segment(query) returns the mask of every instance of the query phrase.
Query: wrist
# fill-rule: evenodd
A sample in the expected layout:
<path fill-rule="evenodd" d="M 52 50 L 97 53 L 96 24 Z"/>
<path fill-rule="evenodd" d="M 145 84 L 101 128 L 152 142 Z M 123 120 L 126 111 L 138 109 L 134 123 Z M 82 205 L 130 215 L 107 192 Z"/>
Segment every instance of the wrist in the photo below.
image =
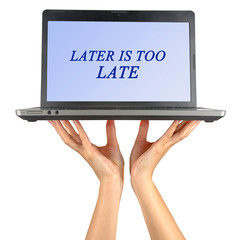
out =
<path fill-rule="evenodd" d="M 112 177 L 107 177 L 100 180 L 100 188 L 104 188 L 109 190 L 110 191 L 118 193 L 122 193 L 123 187 L 123 179 L 121 177 L 115 176 L 110 176 Z"/>
<path fill-rule="evenodd" d="M 143 189 L 144 189 L 150 185 L 152 185 L 153 182 L 152 177 L 151 175 L 139 175 L 137 176 L 131 176 L 131 184 L 133 189 L 135 193 L 139 192 Z"/>

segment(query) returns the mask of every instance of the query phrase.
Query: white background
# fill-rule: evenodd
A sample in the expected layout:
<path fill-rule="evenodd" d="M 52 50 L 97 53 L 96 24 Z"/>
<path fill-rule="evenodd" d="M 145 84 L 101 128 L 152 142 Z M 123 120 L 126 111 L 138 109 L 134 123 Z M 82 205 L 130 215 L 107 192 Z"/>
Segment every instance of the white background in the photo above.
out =
<path fill-rule="evenodd" d="M 154 180 L 183 233 L 187 239 L 195 240 L 200 239 L 224 240 L 234 239 L 233 225 L 234 221 L 234 174 L 233 139 L 234 132 L 233 123 L 234 118 L 233 107 L 233 59 L 234 54 L 233 19 L 233 9 L 230 1 L 199 1 L 177 0 L 151 1 L 145 0 L 140 2 L 123 0 L 113 1 L 74 1 L 70 0 L 62 1 L 47 0 L 35 1 L 24 0 L 18 1 L 2 1 L 0 18 L 1 30 L 0 46 L 1 60 L 1 84 L 0 93 L 1 108 L 0 183 L 0 240 L 31 239 L 84 239 L 93 213 L 97 197 L 99 183 L 91 168 L 76 152 L 65 146 L 48 122 L 29 123 L 20 119 L 15 116 L 15 109 L 20 108 L 39 106 L 40 94 L 41 48 L 41 12 L 45 9 L 83 9 L 148 10 L 193 10 L 196 14 L 196 37 L 198 106 L 228 110 L 226 117 L 219 121 L 211 124 L 202 122 L 191 135 L 172 149 L 162 160 L 155 171 Z M 119 215 L 117 239 L 150 239 L 139 205 L 130 185 L 128 166 L 129 155 L 138 130 L 139 121 L 116 121 L 117 135 L 126 164 L 125 175 L 125 185 L 122 197 Z M 91 141 L 98 145 L 106 145 L 105 121 L 81 121 Z M 170 126 L 171 121 L 150 121 L 148 141 L 156 140 Z"/>

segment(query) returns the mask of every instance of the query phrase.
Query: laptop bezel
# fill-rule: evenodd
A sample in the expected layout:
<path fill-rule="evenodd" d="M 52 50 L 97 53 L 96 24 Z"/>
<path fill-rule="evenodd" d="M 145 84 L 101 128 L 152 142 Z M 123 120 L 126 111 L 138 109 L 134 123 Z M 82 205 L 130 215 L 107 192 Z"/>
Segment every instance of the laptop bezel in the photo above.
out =
<path fill-rule="evenodd" d="M 196 89 L 195 44 L 195 17 L 194 12 L 190 11 L 135 11 L 129 10 L 125 11 L 121 10 L 117 11 L 107 10 L 43 10 L 42 33 L 42 52 L 41 97 L 41 107 L 48 108 L 69 108 L 92 107 L 147 107 L 163 108 L 172 107 L 185 107 L 191 108 L 196 107 Z M 190 54 L 190 91 L 191 101 L 185 102 L 157 102 L 159 101 L 149 102 L 144 101 L 142 102 L 108 102 L 104 101 L 92 102 L 76 101 L 78 102 L 55 102 L 47 101 L 47 49 L 48 21 L 115 21 L 148 22 L 189 22 Z"/>

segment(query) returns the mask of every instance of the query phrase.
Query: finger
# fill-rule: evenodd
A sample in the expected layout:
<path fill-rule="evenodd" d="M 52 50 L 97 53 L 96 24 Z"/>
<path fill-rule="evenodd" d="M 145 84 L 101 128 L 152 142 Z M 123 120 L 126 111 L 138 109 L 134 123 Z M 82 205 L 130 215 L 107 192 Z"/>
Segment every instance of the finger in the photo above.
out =
<path fill-rule="evenodd" d="M 65 127 L 66 130 L 72 137 L 77 143 L 82 144 L 80 137 L 74 129 L 70 122 L 67 120 L 63 120 L 62 122 Z"/>
<path fill-rule="evenodd" d="M 59 120 L 53 120 L 51 123 L 60 137 L 61 137 L 64 143 L 72 148 L 77 151 L 80 149 L 79 145 L 77 143 L 68 133 L 64 128 L 62 124 Z"/>
<path fill-rule="evenodd" d="M 190 134 L 197 126 L 201 121 L 202 120 L 197 121 L 196 119 L 195 123 L 196 122 L 190 130 L 188 131 L 187 136 L 191 135 Z"/>
<path fill-rule="evenodd" d="M 179 130 L 180 132 L 180 128 L 181 130 L 188 122 L 189 124 L 189 120 L 185 120 L 187 121 L 182 121 L 176 128 L 174 132 L 174 134 L 178 132 Z"/>
<path fill-rule="evenodd" d="M 136 136 L 136 141 L 146 141 L 147 137 L 148 130 L 149 126 L 149 120 L 141 120 L 138 133 L 137 138 Z"/>
<path fill-rule="evenodd" d="M 116 133 L 115 123 L 114 120 L 107 120 L 106 125 L 107 141 L 107 145 L 111 145 L 118 146 L 118 143 Z"/>
<path fill-rule="evenodd" d="M 81 124 L 79 121 L 80 120 L 75 120 L 73 121 L 78 131 L 82 144 L 86 147 L 90 147 L 91 145 L 91 143 L 88 137 Z"/>
<path fill-rule="evenodd" d="M 180 129 L 181 130 L 176 133 L 175 133 L 171 139 L 171 142 L 173 146 L 176 142 L 177 143 L 182 140 L 190 134 L 200 122 L 201 121 L 189 121 L 188 123 L 184 125 L 184 127 Z"/>
<path fill-rule="evenodd" d="M 168 138 L 172 138 L 171 137 L 175 131 L 180 122 L 180 120 L 174 120 L 173 122 L 167 130 L 163 135 L 161 138 L 166 138 L 164 137 Z"/>

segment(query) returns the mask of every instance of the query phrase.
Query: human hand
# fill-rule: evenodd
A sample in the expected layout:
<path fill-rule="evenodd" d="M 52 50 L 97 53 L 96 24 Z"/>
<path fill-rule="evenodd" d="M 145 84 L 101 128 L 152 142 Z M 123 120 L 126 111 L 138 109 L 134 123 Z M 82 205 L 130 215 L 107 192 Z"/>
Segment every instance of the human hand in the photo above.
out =
<path fill-rule="evenodd" d="M 119 180 L 122 184 L 124 177 L 124 161 L 121 153 L 119 147 L 116 135 L 116 130 L 114 120 L 107 120 L 106 126 L 107 140 L 107 144 L 104 146 L 96 146 L 95 144 L 91 143 L 81 124 L 78 120 L 73 121 L 78 132 L 78 134 L 68 120 L 61 120 L 63 121 L 56 120 L 52 120 L 54 121 L 49 121 L 55 129 L 66 145 L 67 145 L 73 149 L 77 152 L 87 161 L 94 171 L 100 182 L 105 182 L 107 179 L 107 183 L 111 179 Z"/>
<path fill-rule="evenodd" d="M 160 137 L 157 141 L 153 142 L 149 142 L 145 139 L 147 139 L 147 135 L 149 124 L 149 120 L 141 120 L 138 134 L 131 152 L 130 159 L 130 171 L 132 183 L 135 180 L 141 177 L 151 179 L 155 168 L 159 162 L 172 146 L 179 142 L 186 137 L 193 131 L 200 121 L 184 121 L 180 122 L 179 120 L 174 121 L 162 137 Z"/>

